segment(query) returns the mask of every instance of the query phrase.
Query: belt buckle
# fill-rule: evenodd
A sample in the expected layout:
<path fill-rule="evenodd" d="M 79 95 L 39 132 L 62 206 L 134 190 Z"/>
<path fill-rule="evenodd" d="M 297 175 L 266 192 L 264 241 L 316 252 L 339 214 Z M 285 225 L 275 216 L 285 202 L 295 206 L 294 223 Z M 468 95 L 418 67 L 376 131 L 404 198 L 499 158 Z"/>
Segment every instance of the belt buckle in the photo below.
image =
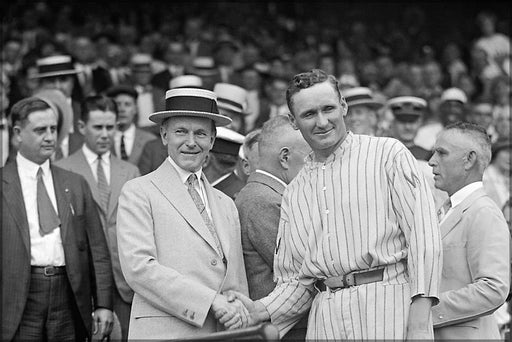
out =
<path fill-rule="evenodd" d="M 52 276 L 56 274 L 55 272 L 55 268 L 52 266 L 46 266 L 48 267 L 44 267 L 44 275 L 47 276 Z"/>

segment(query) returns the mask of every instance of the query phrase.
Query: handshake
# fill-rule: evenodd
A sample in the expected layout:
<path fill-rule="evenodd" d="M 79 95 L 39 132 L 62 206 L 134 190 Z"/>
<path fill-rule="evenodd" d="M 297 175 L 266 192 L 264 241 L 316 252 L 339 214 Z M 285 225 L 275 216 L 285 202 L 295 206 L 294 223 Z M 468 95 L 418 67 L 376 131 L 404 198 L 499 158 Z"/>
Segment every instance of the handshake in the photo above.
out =
<path fill-rule="evenodd" d="M 223 324 L 227 330 L 232 330 L 254 326 L 270 318 L 264 306 L 260 303 L 254 302 L 246 296 L 238 292 L 229 290 L 221 294 L 217 294 L 212 304 L 211 309 L 219 323 Z"/>

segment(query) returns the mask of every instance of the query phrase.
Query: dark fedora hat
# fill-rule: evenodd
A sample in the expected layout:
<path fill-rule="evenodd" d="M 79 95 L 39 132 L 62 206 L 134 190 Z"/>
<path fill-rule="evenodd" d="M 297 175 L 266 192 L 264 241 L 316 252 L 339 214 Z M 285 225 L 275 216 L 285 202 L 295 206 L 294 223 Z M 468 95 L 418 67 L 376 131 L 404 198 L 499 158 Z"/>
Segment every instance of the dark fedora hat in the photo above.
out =
<path fill-rule="evenodd" d="M 232 120 L 229 117 L 219 114 L 217 103 L 217 96 L 213 91 L 197 88 L 177 88 L 166 91 L 166 110 L 154 113 L 149 118 L 150 120 L 160 125 L 167 118 L 179 116 L 187 116 L 207 118 L 213 120 L 216 126 L 225 126 L 231 123 Z"/>
<path fill-rule="evenodd" d="M 131 96 L 132 98 L 137 99 L 138 95 L 137 91 L 133 87 L 128 85 L 120 84 L 121 85 L 117 85 L 113 86 L 106 90 L 106 95 L 109 97 L 115 97 L 120 94 L 123 94 Z"/>
<path fill-rule="evenodd" d="M 412 96 L 400 96 L 389 99 L 386 104 L 386 105 L 393 114 L 396 120 L 404 122 L 413 122 L 417 120 L 422 117 L 427 106 L 427 102 L 423 99 L 418 97 Z"/>

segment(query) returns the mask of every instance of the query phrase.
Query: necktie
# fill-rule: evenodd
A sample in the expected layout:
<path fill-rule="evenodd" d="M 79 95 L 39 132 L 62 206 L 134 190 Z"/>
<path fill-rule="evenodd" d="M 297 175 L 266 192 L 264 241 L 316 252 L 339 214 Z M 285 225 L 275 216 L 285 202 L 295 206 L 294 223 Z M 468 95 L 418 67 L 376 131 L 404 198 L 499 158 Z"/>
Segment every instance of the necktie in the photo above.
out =
<path fill-rule="evenodd" d="M 197 185 L 198 187 L 198 180 L 196 174 L 191 174 L 187 180 L 187 187 L 188 191 L 192 198 L 204 221 L 206 225 L 213 237 L 218 251 L 219 255 L 223 256 L 221 245 L 214 226 L 207 212 L 204 204 L 200 196 L 195 187 Z"/>
<path fill-rule="evenodd" d="M 445 217 L 447 212 L 448 212 L 452 205 L 450 198 L 448 198 L 444 203 L 442 207 L 438 210 L 437 214 L 438 218 L 438 222 L 441 222 L 444 217 Z"/>
<path fill-rule="evenodd" d="M 101 155 L 98 155 L 97 172 L 97 183 L 100 196 L 100 204 L 104 213 L 106 214 L 107 212 L 108 205 L 110 194 L 110 188 L 108 184 L 102 164 L 102 162 Z"/>
<path fill-rule="evenodd" d="M 60 220 L 50 199 L 43 181 L 43 171 L 40 166 L 37 173 L 37 204 L 39 220 L 40 230 L 40 234 L 43 236 L 52 232 L 56 228 L 60 226 Z"/>
<path fill-rule="evenodd" d="M 128 156 L 126 150 L 124 138 L 124 134 L 121 135 L 120 145 L 120 149 L 121 159 L 124 160 L 128 160 Z"/>

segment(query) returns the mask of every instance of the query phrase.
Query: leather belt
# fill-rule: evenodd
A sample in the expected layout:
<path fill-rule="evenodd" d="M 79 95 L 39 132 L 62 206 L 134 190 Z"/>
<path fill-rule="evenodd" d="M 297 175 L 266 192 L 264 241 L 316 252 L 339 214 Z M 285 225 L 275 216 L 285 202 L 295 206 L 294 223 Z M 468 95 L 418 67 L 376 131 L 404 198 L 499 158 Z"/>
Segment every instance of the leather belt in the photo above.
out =
<path fill-rule="evenodd" d="M 66 272 L 65 266 L 31 266 L 31 273 L 34 274 L 42 274 L 48 277 L 52 276 L 57 275 L 65 274 Z"/>
<path fill-rule="evenodd" d="M 326 291 L 335 292 L 342 289 L 365 284 L 381 281 L 383 280 L 383 275 L 385 266 L 374 268 L 366 270 L 355 271 L 342 276 L 333 277 L 325 279 L 318 279 L 315 283 L 315 288 L 320 292 Z"/>

